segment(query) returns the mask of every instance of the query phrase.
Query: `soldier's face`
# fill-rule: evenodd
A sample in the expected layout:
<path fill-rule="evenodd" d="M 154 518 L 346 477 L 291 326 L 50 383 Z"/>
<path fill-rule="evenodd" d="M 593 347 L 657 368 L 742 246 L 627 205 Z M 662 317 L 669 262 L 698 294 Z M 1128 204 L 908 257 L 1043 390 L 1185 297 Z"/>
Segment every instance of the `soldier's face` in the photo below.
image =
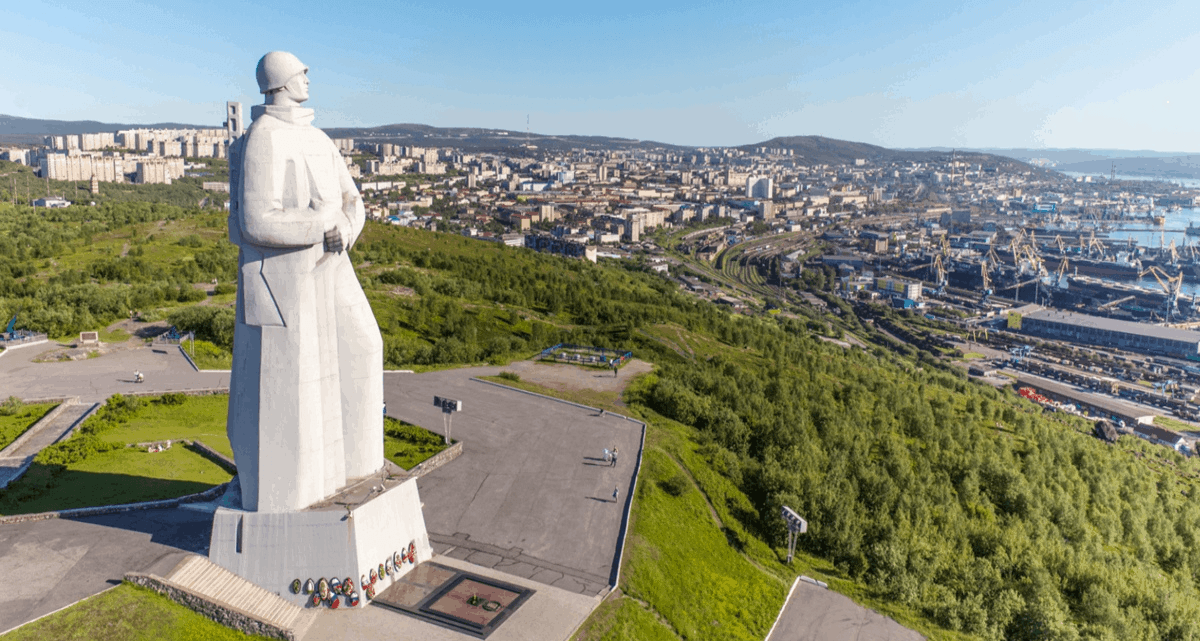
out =
<path fill-rule="evenodd" d="M 284 87 L 285 90 L 296 103 L 303 102 L 309 99 L 309 81 L 306 72 L 301 72 L 290 79 Z"/>

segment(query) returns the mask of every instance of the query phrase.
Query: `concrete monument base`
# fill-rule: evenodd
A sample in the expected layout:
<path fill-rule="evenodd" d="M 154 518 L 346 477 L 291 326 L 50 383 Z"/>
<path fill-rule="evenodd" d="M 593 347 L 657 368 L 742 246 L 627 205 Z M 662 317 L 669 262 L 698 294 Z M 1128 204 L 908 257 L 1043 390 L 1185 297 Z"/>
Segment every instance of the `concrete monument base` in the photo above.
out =
<path fill-rule="evenodd" d="M 353 579 L 360 607 L 370 602 L 362 584 L 364 577 L 377 595 L 417 565 L 433 556 L 426 529 L 415 479 L 390 480 L 386 472 L 362 479 L 332 497 L 301 511 L 277 513 L 252 512 L 233 507 L 240 504 L 239 497 L 228 495 L 214 514 L 209 557 L 212 562 L 297 605 L 312 605 L 312 593 L 304 593 L 309 580 L 316 586 L 323 577 L 326 581 Z M 342 597 L 340 607 L 348 607 L 351 599 Z M 300 592 L 293 592 L 293 582 L 300 581 Z M 326 608 L 330 601 L 324 601 L 319 605 Z M 370 584 L 373 571 L 377 580 Z M 409 557 L 410 544 L 415 554 Z"/>

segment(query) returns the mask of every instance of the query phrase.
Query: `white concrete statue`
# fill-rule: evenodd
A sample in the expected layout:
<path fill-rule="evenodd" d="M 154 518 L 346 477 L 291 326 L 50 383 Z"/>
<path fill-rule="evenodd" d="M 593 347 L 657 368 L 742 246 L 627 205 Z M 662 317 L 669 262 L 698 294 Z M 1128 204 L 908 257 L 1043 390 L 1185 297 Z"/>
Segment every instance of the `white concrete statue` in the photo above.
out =
<path fill-rule="evenodd" d="M 384 465 L 383 438 L 382 340 L 372 310 L 358 282 L 346 250 L 355 243 L 366 221 L 362 201 L 339 151 L 325 133 L 312 126 L 313 111 L 299 105 L 308 99 L 307 67 L 289 52 L 270 52 L 258 62 L 257 79 L 266 104 L 252 107 L 253 125 L 230 149 L 230 240 L 240 248 L 232 374 L 227 428 L 238 470 L 243 510 L 278 513 L 302 509 L 336 492 L 351 479 L 375 472 Z"/>

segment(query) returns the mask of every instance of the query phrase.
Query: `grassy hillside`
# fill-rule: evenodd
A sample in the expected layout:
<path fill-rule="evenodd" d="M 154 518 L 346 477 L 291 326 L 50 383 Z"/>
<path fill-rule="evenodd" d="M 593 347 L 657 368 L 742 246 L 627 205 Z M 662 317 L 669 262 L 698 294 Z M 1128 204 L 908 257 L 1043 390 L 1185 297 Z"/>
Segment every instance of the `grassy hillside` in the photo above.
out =
<path fill-rule="evenodd" d="M 1020 639 L 1180 639 L 1200 637 L 1200 497 L 1197 462 L 1137 440 L 1106 446 L 1087 436 L 1082 422 L 1046 416 L 1013 394 L 978 385 L 940 361 L 937 346 L 916 349 L 878 332 L 841 301 L 830 297 L 831 316 L 800 307 L 754 317 L 738 316 L 680 293 L 675 285 L 630 261 L 597 266 L 454 236 L 370 224 L 352 255 L 384 334 L 388 366 L 435 367 L 524 357 L 561 340 L 631 350 L 658 367 L 627 394 L 629 405 L 682 433 L 652 445 L 647 454 L 647 483 L 637 496 L 637 551 L 628 561 L 623 589 L 629 600 L 606 606 L 591 638 L 761 638 L 768 612 L 778 607 L 784 584 L 796 571 L 778 563 L 784 538 L 779 506 L 790 505 L 811 522 L 800 543 L 805 560 L 835 587 L 941 638 Z M 98 322 L 137 297 L 220 348 L 230 344 L 232 314 L 216 300 L 187 308 L 182 285 L 231 275 L 234 255 L 221 236 L 219 217 L 172 209 L 160 230 L 152 208 L 135 215 L 112 205 L 94 210 L 95 222 L 71 213 L 22 245 L 0 236 L 0 258 L 16 279 L 0 279 L 0 310 L 29 305 L 31 320 L 68 328 L 83 308 Z M 677 549 L 666 524 L 686 521 L 699 550 L 742 559 L 705 571 L 711 592 L 690 583 L 688 550 Z M 91 243 L 114 246 L 155 233 L 136 258 L 107 255 L 90 250 L 80 229 L 93 229 Z M 818 340 L 815 332 L 855 335 L 870 349 L 844 348 Z M 875 310 L 876 323 L 894 327 L 895 312 Z M 79 303 L 59 307 L 53 290 Z M 118 301 L 109 307 L 90 305 L 107 295 Z M 706 501 L 716 517 L 703 520 Z"/>

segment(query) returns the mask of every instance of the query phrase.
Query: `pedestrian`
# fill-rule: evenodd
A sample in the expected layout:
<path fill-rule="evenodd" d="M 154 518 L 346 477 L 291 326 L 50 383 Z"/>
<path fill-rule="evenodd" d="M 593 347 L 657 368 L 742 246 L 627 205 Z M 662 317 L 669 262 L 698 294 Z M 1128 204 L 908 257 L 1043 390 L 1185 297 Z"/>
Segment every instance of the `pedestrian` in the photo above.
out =
<path fill-rule="evenodd" d="M 612 459 L 611 466 L 615 466 L 617 462 L 618 454 L 618 450 L 615 446 L 612 451 Z"/>
<path fill-rule="evenodd" d="M 611 452 L 606 447 L 603 452 L 604 454 L 604 458 L 605 462 L 611 464 Z"/>
<path fill-rule="evenodd" d="M 617 502 L 617 500 L 619 492 L 619 487 L 614 487 L 614 490 L 612 495 L 613 499 L 613 502 Z"/>

